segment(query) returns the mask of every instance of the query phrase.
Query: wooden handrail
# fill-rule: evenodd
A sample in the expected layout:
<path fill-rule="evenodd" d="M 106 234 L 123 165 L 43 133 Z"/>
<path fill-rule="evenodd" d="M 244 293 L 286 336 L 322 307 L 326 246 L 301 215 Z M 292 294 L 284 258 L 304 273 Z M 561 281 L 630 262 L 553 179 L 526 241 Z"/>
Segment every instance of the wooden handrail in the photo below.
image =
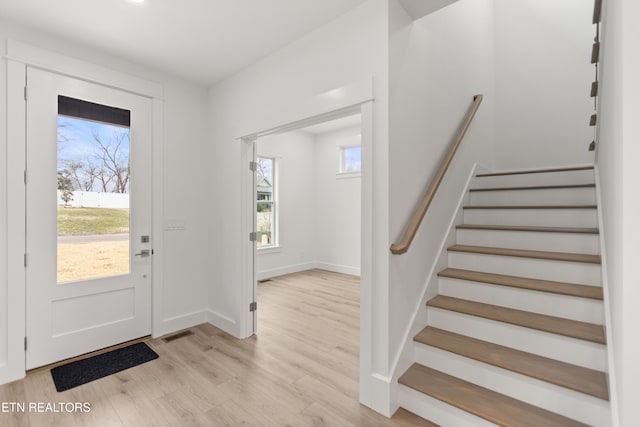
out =
<path fill-rule="evenodd" d="M 398 255 L 407 252 L 428 209 L 443 179 L 445 174 L 477 111 L 483 99 L 483 95 L 479 94 L 474 96 L 472 105 L 468 111 L 463 122 L 460 127 L 454 140 L 450 146 L 448 152 L 440 165 L 434 178 L 430 184 L 419 206 L 418 206 L 411 219 L 400 242 L 392 244 L 390 248 L 392 253 Z"/>

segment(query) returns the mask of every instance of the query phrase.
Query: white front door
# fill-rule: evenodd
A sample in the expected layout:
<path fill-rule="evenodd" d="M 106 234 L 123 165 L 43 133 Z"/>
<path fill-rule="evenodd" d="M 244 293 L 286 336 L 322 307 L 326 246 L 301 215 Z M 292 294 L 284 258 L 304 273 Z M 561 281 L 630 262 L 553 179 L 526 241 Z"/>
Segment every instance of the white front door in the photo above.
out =
<path fill-rule="evenodd" d="M 27 67 L 27 141 L 26 254 L 27 338 L 26 367 L 30 369 L 151 334 L 151 143 L 152 101 L 148 98 L 39 69 Z"/>

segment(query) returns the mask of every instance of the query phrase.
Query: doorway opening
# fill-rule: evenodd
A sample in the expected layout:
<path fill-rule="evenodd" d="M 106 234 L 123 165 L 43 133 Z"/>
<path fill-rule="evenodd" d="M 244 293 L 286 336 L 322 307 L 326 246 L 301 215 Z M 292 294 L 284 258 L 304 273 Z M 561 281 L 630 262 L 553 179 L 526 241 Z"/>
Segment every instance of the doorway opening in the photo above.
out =
<path fill-rule="evenodd" d="M 356 398 L 361 394 L 358 388 L 360 370 L 353 369 L 368 358 L 361 350 L 361 298 L 370 290 L 366 265 L 367 219 L 371 212 L 363 207 L 368 205 L 366 186 L 371 173 L 367 155 L 371 153 L 371 111 L 368 104 L 329 117 L 312 119 L 299 126 L 287 126 L 280 132 L 271 132 L 248 141 L 255 164 L 250 206 L 253 210 L 252 222 L 255 232 L 253 248 L 253 298 L 258 308 L 253 314 L 253 333 L 260 337 L 265 349 L 283 347 L 293 348 L 292 357 L 302 364 L 318 362 L 314 355 L 320 348 L 326 357 L 325 364 L 342 366 L 329 381 L 335 381 L 335 386 Z"/>
<path fill-rule="evenodd" d="M 256 254 L 255 267 L 257 280 L 261 281 L 285 274 L 314 269 L 321 269 L 356 276 L 360 276 L 361 185 L 361 122 L 360 113 L 281 133 L 277 133 L 258 138 L 256 142 Z"/>

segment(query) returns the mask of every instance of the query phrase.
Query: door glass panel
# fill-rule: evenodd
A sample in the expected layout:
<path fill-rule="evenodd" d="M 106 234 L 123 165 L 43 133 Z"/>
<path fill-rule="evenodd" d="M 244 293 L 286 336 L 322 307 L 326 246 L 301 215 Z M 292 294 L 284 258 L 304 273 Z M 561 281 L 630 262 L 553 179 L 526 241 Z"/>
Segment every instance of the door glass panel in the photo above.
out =
<path fill-rule="evenodd" d="M 275 218 L 275 159 L 263 157 L 257 157 L 257 171 L 256 175 L 257 199 L 257 248 L 263 248 L 276 245 Z"/>
<path fill-rule="evenodd" d="M 126 274 L 130 273 L 130 211 L 129 207 L 130 169 L 129 157 L 130 149 L 130 111 L 60 96 L 58 100 L 57 138 L 57 283 L 64 283 Z"/>

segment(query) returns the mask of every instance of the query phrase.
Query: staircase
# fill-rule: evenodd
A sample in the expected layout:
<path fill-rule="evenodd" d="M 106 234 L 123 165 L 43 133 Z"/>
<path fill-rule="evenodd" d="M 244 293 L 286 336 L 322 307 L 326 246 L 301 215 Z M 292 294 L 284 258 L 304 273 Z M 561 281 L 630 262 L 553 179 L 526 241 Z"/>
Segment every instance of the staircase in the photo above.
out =
<path fill-rule="evenodd" d="M 426 303 L 428 325 L 414 337 L 414 363 L 399 379 L 399 405 L 441 426 L 610 426 L 610 418 L 603 299 L 596 200 L 593 167 L 572 168 L 477 175 L 464 208 L 463 223 L 456 228 L 456 244 L 448 248 L 448 267 L 438 273 L 438 295 Z"/>

